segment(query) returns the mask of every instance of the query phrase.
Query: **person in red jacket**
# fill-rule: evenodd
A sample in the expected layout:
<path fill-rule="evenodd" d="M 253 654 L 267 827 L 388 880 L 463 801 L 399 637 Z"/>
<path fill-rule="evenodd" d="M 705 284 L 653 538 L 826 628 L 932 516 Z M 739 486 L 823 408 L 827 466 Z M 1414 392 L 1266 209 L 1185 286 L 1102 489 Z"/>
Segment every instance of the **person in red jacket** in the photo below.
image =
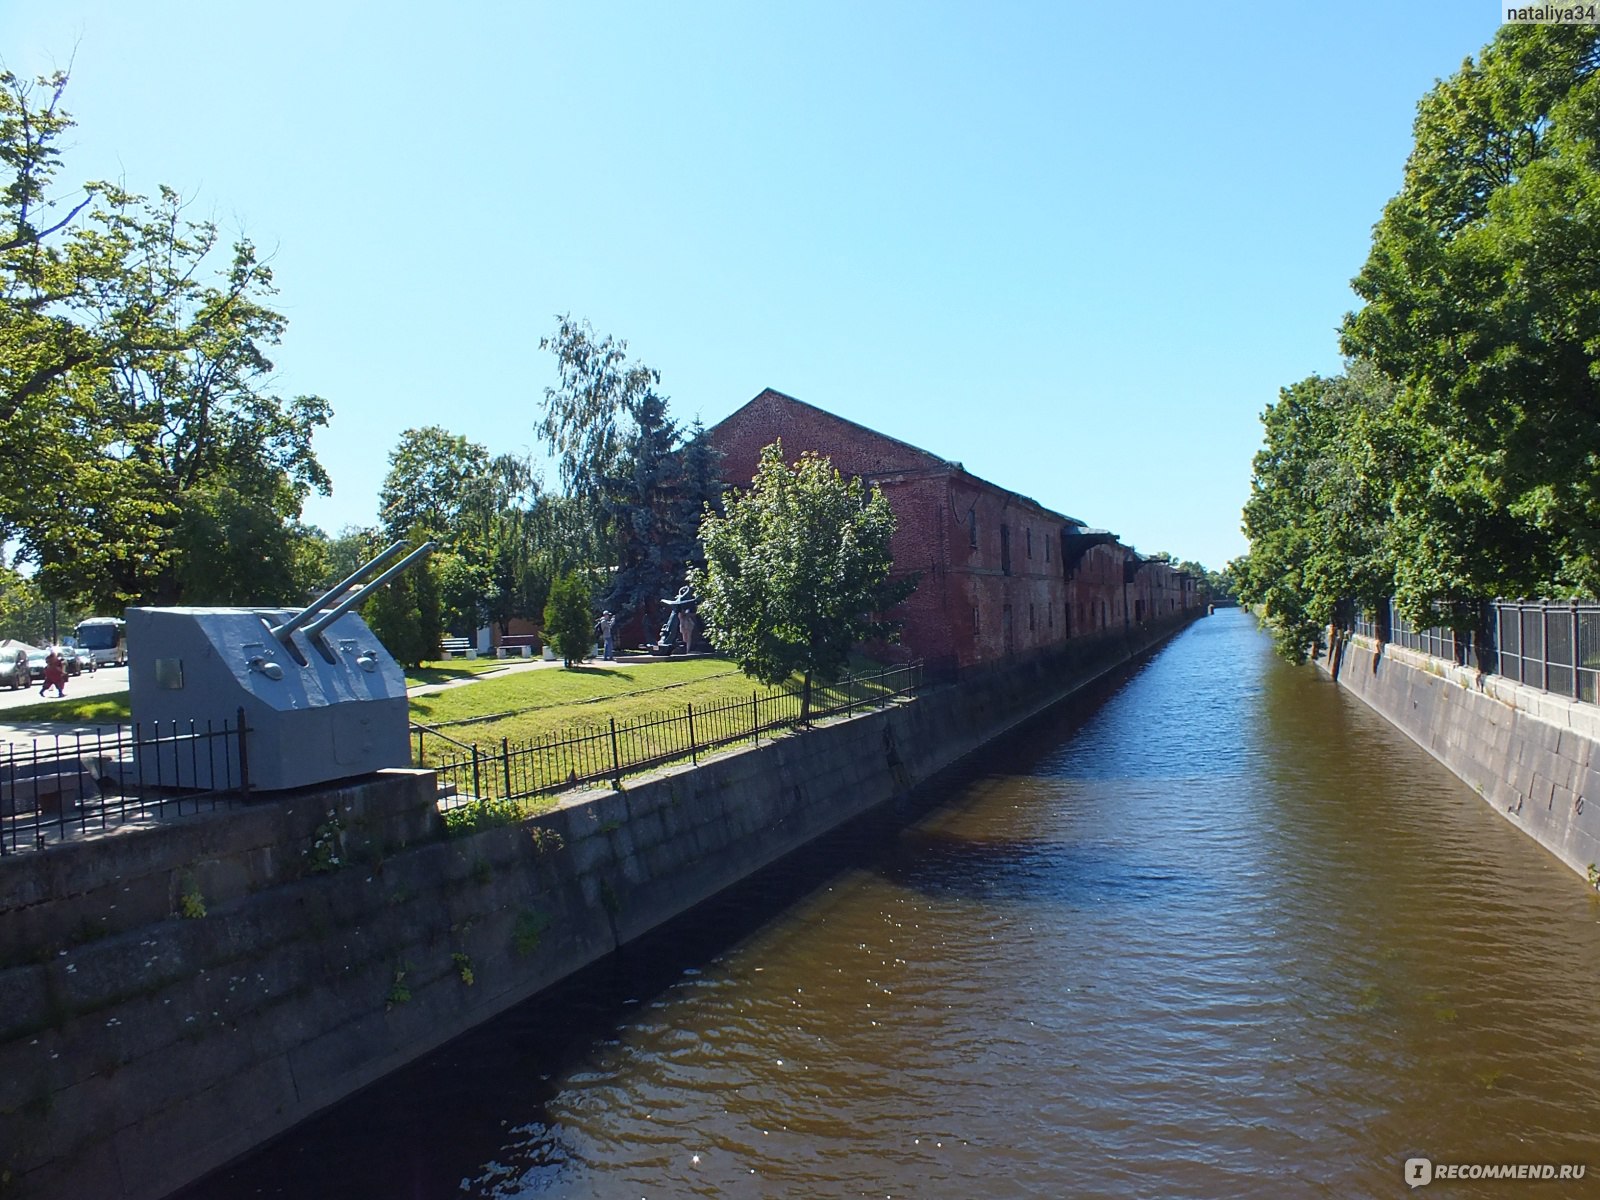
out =
<path fill-rule="evenodd" d="M 40 696 L 44 697 L 50 686 L 55 686 L 58 692 L 58 697 L 64 698 L 64 687 L 67 677 L 63 662 L 58 652 L 53 647 L 47 655 Z"/>

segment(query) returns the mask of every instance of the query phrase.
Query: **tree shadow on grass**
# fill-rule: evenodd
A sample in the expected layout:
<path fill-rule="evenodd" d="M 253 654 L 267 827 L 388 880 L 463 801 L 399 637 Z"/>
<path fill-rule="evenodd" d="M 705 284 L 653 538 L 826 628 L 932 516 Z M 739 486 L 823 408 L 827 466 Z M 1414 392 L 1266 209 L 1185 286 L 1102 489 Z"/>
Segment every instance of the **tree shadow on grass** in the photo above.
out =
<path fill-rule="evenodd" d="M 631 671 L 619 670 L 596 666 L 591 666 L 579 664 L 571 667 L 564 667 L 563 670 L 570 673 L 598 677 L 616 678 L 625 681 L 632 682 L 636 677 Z"/>
<path fill-rule="evenodd" d="M 466 668 L 438 667 L 425 666 L 405 669 L 407 687 L 429 684 L 445 683 L 461 679 L 482 678 L 487 672 L 481 668 L 472 669 Z"/>

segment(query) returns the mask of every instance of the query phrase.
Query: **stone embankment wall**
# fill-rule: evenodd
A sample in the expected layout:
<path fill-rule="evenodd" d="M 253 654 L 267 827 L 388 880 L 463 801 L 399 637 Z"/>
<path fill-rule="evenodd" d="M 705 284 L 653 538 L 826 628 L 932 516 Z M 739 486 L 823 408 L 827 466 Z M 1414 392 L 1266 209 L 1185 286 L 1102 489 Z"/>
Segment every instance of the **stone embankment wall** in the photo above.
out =
<path fill-rule="evenodd" d="M 628 783 L 623 791 L 587 792 L 525 822 L 446 839 L 428 772 L 388 771 L 357 784 L 0 860 L 0 1196 L 154 1200 L 663 923 L 849 819 L 892 798 L 1177 632 L 1182 620 L 1113 638 L 1083 639 L 1055 657 L 967 678 L 881 710 Z"/>
<path fill-rule="evenodd" d="M 1331 652 L 1317 661 L 1339 683 L 1423 747 L 1517 826 L 1582 876 L 1600 860 L 1600 709 L 1390 644 L 1347 635 L 1333 639 Z"/>

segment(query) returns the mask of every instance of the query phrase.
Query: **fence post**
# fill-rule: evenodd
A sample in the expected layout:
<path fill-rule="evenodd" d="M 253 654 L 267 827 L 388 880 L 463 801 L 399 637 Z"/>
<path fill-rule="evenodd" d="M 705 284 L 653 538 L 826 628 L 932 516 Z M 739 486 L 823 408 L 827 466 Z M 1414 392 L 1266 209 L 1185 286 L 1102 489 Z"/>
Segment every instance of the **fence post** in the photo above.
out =
<path fill-rule="evenodd" d="M 1495 673 L 1504 673 L 1504 663 L 1502 659 L 1501 650 L 1503 644 L 1501 620 L 1501 605 L 1496 601 L 1492 606 L 1494 647 L 1495 653 Z M 1520 678 L 1520 660 L 1517 672 Z M 1519 638 L 1519 653 L 1520 651 L 1520 636 Z"/>
<path fill-rule="evenodd" d="M 1549 692 L 1549 609 L 1547 604 L 1541 603 L 1540 608 L 1542 637 L 1541 654 L 1541 689 Z"/>
<path fill-rule="evenodd" d="M 615 716 L 609 718 L 610 728 L 610 738 L 613 761 L 613 782 L 615 790 L 620 791 L 622 786 L 620 776 L 620 759 L 618 747 Z"/>
<path fill-rule="evenodd" d="M 420 767 L 425 766 L 424 731 L 420 725 L 417 728 L 417 738 L 418 742 L 417 757 L 417 765 Z"/>
<path fill-rule="evenodd" d="M 754 745 L 759 745 L 759 714 L 757 698 L 757 692 L 753 689 L 752 694 L 752 737 Z"/>
<path fill-rule="evenodd" d="M 512 789 L 508 738 L 502 737 L 502 754 L 504 787 L 503 800 L 512 800 Z"/>
<path fill-rule="evenodd" d="M 692 703 L 687 703 L 687 713 L 689 740 L 689 747 L 692 765 L 697 765 L 697 756 Z"/>
<path fill-rule="evenodd" d="M 1581 698 L 1581 690 L 1579 680 L 1579 666 L 1581 658 L 1579 647 L 1579 620 L 1577 599 L 1569 600 L 1571 639 L 1571 695 L 1574 700 Z"/>
<path fill-rule="evenodd" d="M 483 797 L 480 782 L 480 765 L 479 752 L 477 743 L 473 743 L 472 750 L 473 790 L 474 799 L 481 801 Z"/>
<path fill-rule="evenodd" d="M 248 798 L 249 782 L 246 717 L 244 708 L 240 706 L 236 711 L 239 760 L 240 768 L 240 791 L 242 796 Z"/>

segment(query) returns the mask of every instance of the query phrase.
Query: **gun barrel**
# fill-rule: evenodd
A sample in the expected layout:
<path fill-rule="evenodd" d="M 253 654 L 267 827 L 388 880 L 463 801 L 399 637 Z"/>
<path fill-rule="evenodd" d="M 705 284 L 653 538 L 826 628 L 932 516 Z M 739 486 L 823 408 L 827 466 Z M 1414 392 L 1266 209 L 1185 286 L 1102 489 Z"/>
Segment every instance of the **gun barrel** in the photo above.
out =
<path fill-rule="evenodd" d="M 349 596 L 305 627 L 307 638 L 316 638 L 334 621 L 364 601 L 380 586 L 429 553 L 436 543 L 428 541 Z"/>
<path fill-rule="evenodd" d="M 405 544 L 402 540 L 395 542 L 284 622 L 269 629 L 273 636 L 286 644 L 294 631 L 314 618 L 325 605 L 339 596 L 371 571 L 392 559 L 403 550 Z"/>

